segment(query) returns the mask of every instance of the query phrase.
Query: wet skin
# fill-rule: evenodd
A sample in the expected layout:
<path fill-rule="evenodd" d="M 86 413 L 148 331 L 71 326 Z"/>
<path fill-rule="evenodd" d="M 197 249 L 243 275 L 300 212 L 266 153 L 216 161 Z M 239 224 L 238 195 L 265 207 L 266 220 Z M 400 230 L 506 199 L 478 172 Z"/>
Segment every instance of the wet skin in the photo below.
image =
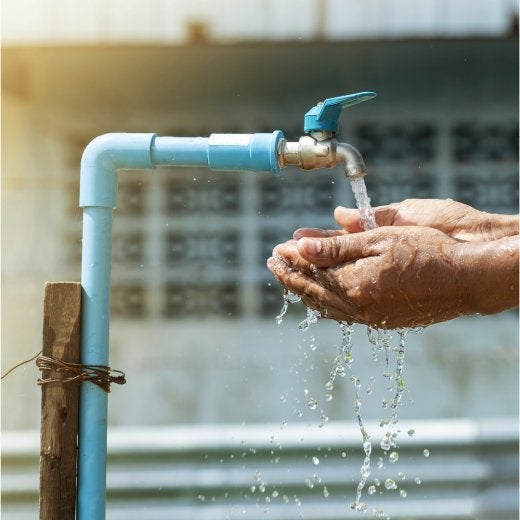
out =
<path fill-rule="evenodd" d="M 306 305 L 333 319 L 368 324 L 383 328 L 424 326 L 472 313 L 490 314 L 518 305 L 518 219 L 513 216 L 491 215 L 450 200 L 408 200 L 401 203 L 375 208 L 376 220 L 380 228 L 362 232 L 358 211 L 338 207 L 334 215 L 342 230 L 300 229 L 295 232 L 293 240 L 276 246 L 267 264 L 275 276 L 289 290 L 301 296 Z"/>

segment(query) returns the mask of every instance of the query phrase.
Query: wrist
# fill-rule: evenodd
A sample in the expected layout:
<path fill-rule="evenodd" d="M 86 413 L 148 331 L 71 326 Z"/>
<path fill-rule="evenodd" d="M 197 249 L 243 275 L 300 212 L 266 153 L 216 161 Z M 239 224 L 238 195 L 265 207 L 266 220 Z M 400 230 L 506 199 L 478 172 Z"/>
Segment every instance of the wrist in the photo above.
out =
<path fill-rule="evenodd" d="M 492 314 L 518 306 L 519 276 L 518 236 L 512 236 L 486 242 L 458 244 L 458 264 L 460 268 L 461 283 L 463 294 L 461 309 L 463 314 Z"/>
<path fill-rule="evenodd" d="M 496 240 L 505 237 L 511 237 L 519 234 L 519 219 L 518 215 L 487 214 L 486 222 L 487 224 L 487 240 Z"/>

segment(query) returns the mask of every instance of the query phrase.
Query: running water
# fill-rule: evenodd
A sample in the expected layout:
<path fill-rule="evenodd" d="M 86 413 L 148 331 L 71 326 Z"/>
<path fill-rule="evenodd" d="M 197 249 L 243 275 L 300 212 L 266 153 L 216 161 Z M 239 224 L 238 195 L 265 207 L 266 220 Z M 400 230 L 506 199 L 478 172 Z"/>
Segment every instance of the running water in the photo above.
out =
<path fill-rule="evenodd" d="M 284 289 L 283 300 L 283 304 L 282 308 L 279 313 L 275 318 L 276 323 L 279 325 L 281 324 L 290 304 L 293 303 L 297 303 L 301 301 L 301 297 L 293 293 L 286 289 Z"/>
<path fill-rule="evenodd" d="M 328 381 L 325 385 L 326 391 L 332 391 L 337 376 L 345 377 L 349 373 L 350 381 L 355 385 L 355 405 L 354 410 L 362 438 L 365 455 L 361 468 L 361 477 L 357 487 L 355 501 L 350 504 L 351 508 L 357 511 L 363 512 L 367 510 L 367 504 L 361 500 L 363 491 L 371 472 L 371 465 L 372 443 L 361 414 L 361 399 L 360 395 L 361 381 L 352 373 L 352 338 L 353 326 L 345 322 L 339 322 L 342 338 L 339 355 L 335 359 Z M 392 428 L 398 423 L 398 412 L 405 387 L 403 375 L 405 348 L 406 329 L 398 330 L 399 344 L 396 348 L 392 348 L 390 331 L 371 327 L 367 327 L 368 341 L 373 345 L 372 354 L 374 361 L 378 360 L 380 352 L 384 352 L 385 371 L 383 375 L 389 380 L 389 385 L 394 382 L 395 388 L 388 386 L 389 390 L 394 389 L 394 396 L 390 405 L 390 415 L 379 422 L 381 427 L 388 426 Z M 377 228 L 375 213 L 371 206 L 363 177 L 350 181 L 363 229 L 366 231 Z M 388 455 L 389 450 L 396 447 L 397 432 L 387 431 L 384 436 L 380 446 L 391 464 L 398 460 L 399 456 L 397 451 L 393 451 Z M 285 289 L 283 306 L 275 321 L 281 323 L 290 303 L 301 301 L 300 297 L 290 292 Z M 310 325 L 317 322 L 322 315 L 317 311 L 307 308 L 307 316 L 299 325 L 299 330 L 306 331 Z M 385 482 L 385 488 L 389 490 L 397 489 L 397 485 L 394 480 L 388 478 Z M 390 360 L 392 351 L 396 353 L 396 366 L 394 374 L 390 369 Z M 389 518 L 381 509 L 374 509 L 375 516 Z M 375 486 L 370 486 L 369 491 L 370 495 L 374 494 Z M 407 493 L 400 489 L 400 497 L 405 498 Z M 381 407 L 386 410 L 388 403 L 384 400 Z M 383 466 L 383 459 L 380 457 L 379 469 Z M 367 393 L 372 391 L 370 386 Z"/>
<path fill-rule="evenodd" d="M 376 228 L 377 226 L 374 210 L 371 206 L 365 183 L 363 177 L 350 180 L 350 182 L 355 199 L 357 208 L 360 212 L 362 226 L 365 231 Z"/>

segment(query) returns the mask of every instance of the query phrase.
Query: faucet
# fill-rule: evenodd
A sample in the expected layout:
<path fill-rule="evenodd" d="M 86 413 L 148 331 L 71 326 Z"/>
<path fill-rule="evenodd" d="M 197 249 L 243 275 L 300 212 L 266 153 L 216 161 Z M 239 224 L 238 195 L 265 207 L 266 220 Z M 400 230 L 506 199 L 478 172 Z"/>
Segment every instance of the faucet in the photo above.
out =
<path fill-rule="evenodd" d="M 305 114 L 304 130 L 308 134 L 296 142 L 287 142 L 282 132 L 243 134 L 212 134 L 208 137 L 178 137 L 158 136 L 153 133 L 110 133 L 96 137 L 85 148 L 81 161 L 80 188 L 80 205 L 83 209 L 82 265 L 81 277 L 82 293 L 81 362 L 86 365 L 108 366 L 111 275 L 112 214 L 117 202 L 117 182 L 119 170 L 138 169 L 152 169 L 158 166 L 193 167 L 207 167 L 214 171 L 228 170 L 279 173 L 285 166 L 296 165 L 305 170 L 331 167 L 344 163 L 347 179 L 355 179 L 366 174 L 364 162 L 359 152 L 351 145 L 337 142 L 333 136 L 337 131 L 342 109 L 376 96 L 371 92 L 362 92 L 328 99 L 319 103 Z M 78 449 L 78 487 L 77 520 L 103 520 L 105 516 L 107 429 L 107 394 L 91 382 L 82 382 L 80 390 Z"/>
<path fill-rule="evenodd" d="M 306 113 L 304 129 L 309 135 L 303 136 L 296 142 L 288 142 L 283 138 L 279 141 L 278 159 L 280 166 L 296 165 L 302 169 L 307 170 L 322 168 L 330 168 L 340 164 L 344 164 L 344 172 L 347 179 L 352 180 L 362 177 L 366 174 L 366 167 L 360 152 L 352 145 L 345 143 L 338 143 L 333 136 L 338 131 L 338 122 L 342 109 L 372 98 L 377 94 L 370 92 L 361 92 L 359 93 L 326 99 L 315 106 Z"/>

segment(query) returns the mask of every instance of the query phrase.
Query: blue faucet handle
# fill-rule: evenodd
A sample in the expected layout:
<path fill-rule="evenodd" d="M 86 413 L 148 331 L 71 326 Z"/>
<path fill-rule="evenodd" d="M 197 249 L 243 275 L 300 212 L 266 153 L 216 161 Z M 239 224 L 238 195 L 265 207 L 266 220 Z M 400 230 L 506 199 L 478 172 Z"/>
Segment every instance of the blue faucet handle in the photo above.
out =
<path fill-rule="evenodd" d="M 337 132 L 338 126 L 338 122 L 342 109 L 370 99 L 376 96 L 376 92 L 361 92 L 357 93 L 325 99 L 322 103 L 319 103 L 307 112 L 304 119 L 304 131 L 308 133 L 315 131 L 324 131 Z"/>

